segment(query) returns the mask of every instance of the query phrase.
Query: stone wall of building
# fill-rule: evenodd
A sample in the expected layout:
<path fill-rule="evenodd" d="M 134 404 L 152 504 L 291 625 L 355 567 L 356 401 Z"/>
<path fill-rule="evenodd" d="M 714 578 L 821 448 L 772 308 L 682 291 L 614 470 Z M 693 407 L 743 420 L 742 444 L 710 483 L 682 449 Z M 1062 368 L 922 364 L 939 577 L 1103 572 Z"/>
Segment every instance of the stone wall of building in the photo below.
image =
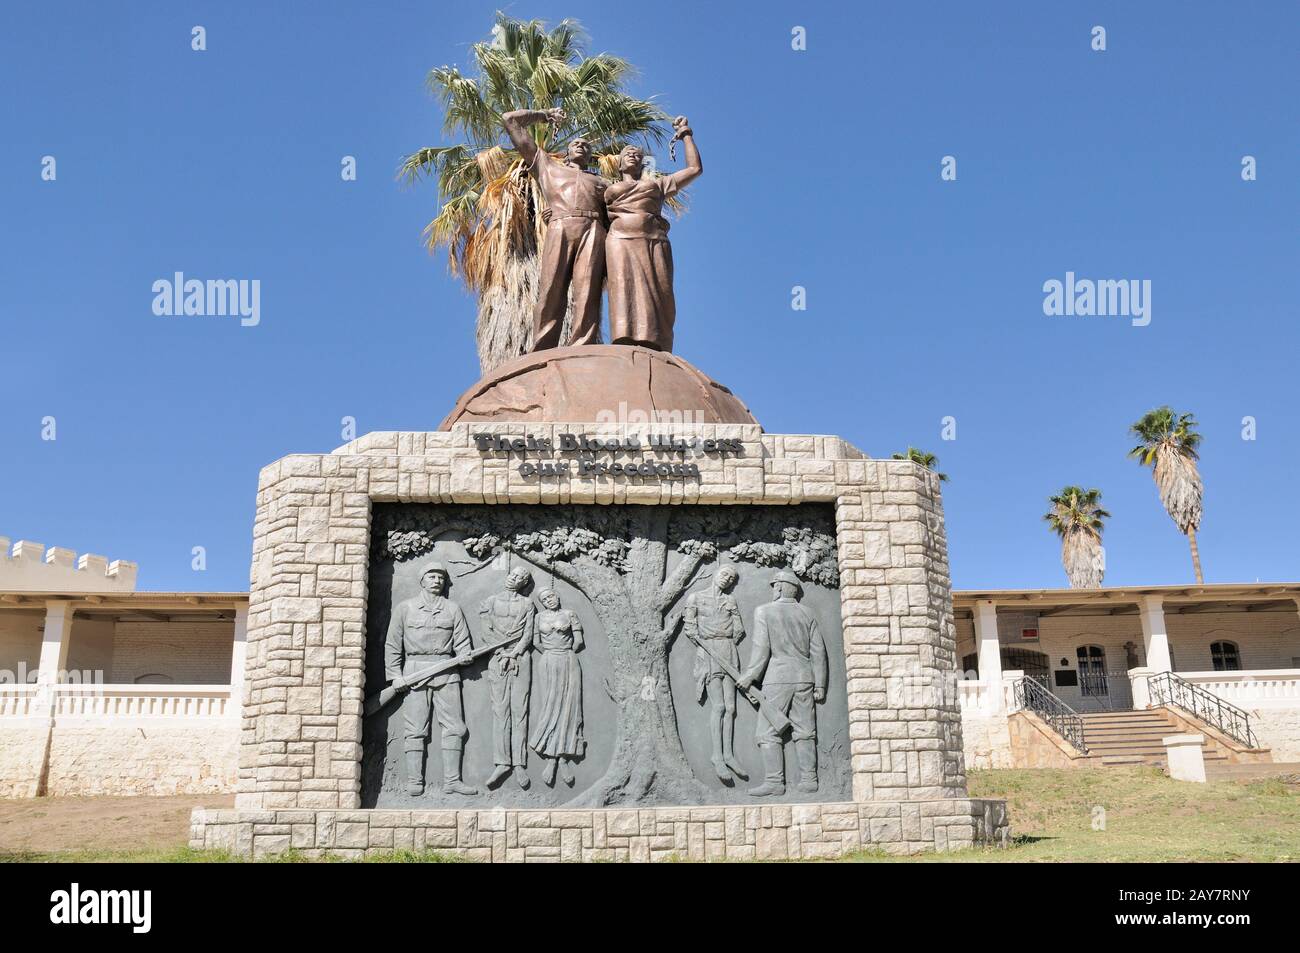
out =
<path fill-rule="evenodd" d="M 48 739 L 48 767 L 45 794 L 52 796 L 226 794 L 234 792 L 237 773 L 238 725 L 234 718 L 214 719 L 198 724 L 178 725 L 138 720 L 90 720 L 56 725 L 51 732 L 46 720 L 31 718 L 4 724 L 0 744 L 0 797 L 36 797 Z"/>
<path fill-rule="evenodd" d="M 251 829 L 244 813 L 276 827 L 278 811 L 354 811 L 358 806 L 371 502 L 687 504 L 835 503 L 851 742 L 852 795 L 856 804 L 903 815 L 899 802 L 951 801 L 944 810 L 966 818 L 996 808 L 967 797 L 959 705 L 950 690 L 956 663 L 946 541 L 936 476 L 907 461 L 872 461 L 836 437 L 767 435 L 754 425 L 697 425 L 669 428 L 675 437 L 739 439 L 743 455 L 693 457 L 701 476 L 690 480 L 538 478 L 520 475 L 516 458 L 476 450 L 471 432 L 556 438 L 567 431 L 614 438 L 623 432 L 614 425 L 457 425 L 448 433 L 371 433 L 330 455 L 291 455 L 262 470 L 255 523 L 237 811 L 198 818 L 200 841 Z M 948 838 L 897 836 L 889 843 L 947 845 Z M 991 832 L 965 821 L 971 837 L 953 843 L 984 839 Z M 646 451 L 645 458 L 673 462 L 671 454 Z"/>
<path fill-rule="evenodd" d="M 28 798 L 37 796 L 39 782 L 49 730 L 47 723 L 36 719 L 9 719 L 0 728 L 0 798 Z"/>
<path fill-rule="evenodd" d="M 1250 710 L 1251 722 L 1260 746 L 1269 749 L 1274 762 L 1300 762 L 1300 706 L 1295 707 L 1256 707 Z"/>
<path fill-rule="evenodd" d="M 1010 736 L 1011 766 L 1018 768 L 1051 768 L 1096 767 L 1097 762 L 1086 759 L 1033 712 L 1023 710 L 1007 715 L 1007 728 Z"/>
<path fill-rule="evenodd" d="M 1014 765 L 1006 711 L 1000 708 L 986 708 L 976 702 L 962 707 L 962 733 L 966 765 L 970 769 L 1010 768 Z"/>
<path fill-rule="evenodd" d="M 51 740 L 47 794 L 52 796 L 213 794 L 233 792 L 236 782 L 238 730 L 233 717 L 198 725 L 171 725 L 128 722 L 57 726 Z"/>

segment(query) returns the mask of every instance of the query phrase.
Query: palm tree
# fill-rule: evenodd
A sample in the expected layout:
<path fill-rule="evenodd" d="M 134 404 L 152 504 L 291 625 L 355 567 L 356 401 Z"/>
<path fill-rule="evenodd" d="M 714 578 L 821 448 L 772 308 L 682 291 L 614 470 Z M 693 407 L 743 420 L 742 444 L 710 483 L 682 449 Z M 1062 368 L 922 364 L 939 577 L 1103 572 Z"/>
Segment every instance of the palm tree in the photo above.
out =
<path fill-rule="evenodd" d="M 1100 506 L 1101 492 L 1097 489 L 1085 489 L 1071 485 L 1063 488 L 1060 493 L 1049 498 L 1052 507 L 1043 518 L 1061 539 L 1063 564 L 1071 588 L 1100 588 L 1104 575 L 1104 564 L 1102 544 L 1103 522 L 1111 514 Z"/>
<path fill-rule="evenodd" d="M 934 454 L 909 446 L 905 453 L 894 452 L 891 457 L 896 460 L 908 460 L 919 465 L 928 470 L 937 472 L 937 468 L 939 463 L 938 459 Z M 948 476 L 943 473 L 938 473 L 939 481 L 947 482 Z"/>
<path fill-rule="evenodd" d="M 616 154 L 626 143 L 661 144 L 666 138 L 665 114 L 654 103 L 627 95 L 622 89 L 634 70 L 626 60 L 605 54 L 586 55 L 584 34 L 576 21 L 566 19 L 550 30 L 539 20 L 521 21 L 498 12 L 490 40 L 471 45 L 474 73 L 468 76 L 452 65 L 430 71 L 426 84 L 444 107 L 443 132 L 463 141 L 420 149 L 405 158 L 398 175 L 411 185 L 426 177 L 436 179 L 442 205 L 424 233 L 430 252 L 446 246 L 450 270 L 478 295 L 477 343 L 483 373 L 530 347 L 532 312 L 538 292 L 538 251 L 546 227 L 541 214 L 545 204 L 535 181 L 515 150 L 503 148 L 502 113 L 521 108 L 540 110 L 562 106 L 568 118 L 561 128 L 539 125 L 531 131 L 539 145 L 550 152 L 563 151 L 568 141 L 581 133 L 598 156 Z"/>
<path fill-rule="evenodd" d="M 1152 465 L 1155 482 L 1163 505 L 1180 530 L 1188 536 L 1197 585 L 1204 583 L 1196 537 L 1203 514 L 1203 484 L 1196 464 L 1201 435 L 1195 431 L 1197 423 L 1191 414 L 1179 414 L 1166 405 L 1149 412 L 1131 426 L 1130 433 L 1141 441 L 1128 453 L 1143 466 Z"/>

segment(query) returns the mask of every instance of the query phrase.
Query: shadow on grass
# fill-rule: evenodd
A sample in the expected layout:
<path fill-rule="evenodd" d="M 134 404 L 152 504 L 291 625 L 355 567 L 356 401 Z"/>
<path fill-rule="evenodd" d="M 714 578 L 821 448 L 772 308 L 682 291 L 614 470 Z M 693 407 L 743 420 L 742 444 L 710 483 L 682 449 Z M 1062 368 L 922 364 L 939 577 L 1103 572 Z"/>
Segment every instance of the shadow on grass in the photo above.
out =
<path fill-rule="evenodd" d="M 1032 845 L 1037 843 L 1058 840 L 1059 838 L 1048 836 L 1038 836 L 1023 834 L 1012 837 L 1008 846 L 1012 848 Z"/>

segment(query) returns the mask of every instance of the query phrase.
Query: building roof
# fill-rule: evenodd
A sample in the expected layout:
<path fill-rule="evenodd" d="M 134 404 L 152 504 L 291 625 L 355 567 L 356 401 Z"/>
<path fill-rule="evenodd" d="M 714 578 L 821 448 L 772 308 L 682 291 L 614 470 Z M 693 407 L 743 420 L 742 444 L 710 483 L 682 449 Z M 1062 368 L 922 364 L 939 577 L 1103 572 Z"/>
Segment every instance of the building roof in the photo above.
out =
<path fill-rule="evenodd" d="M 1167 611 L 1204 611 L 1207 607 L 1232 603 L 1235 608 L 1251 611 L 1260 609 L 1297 608 L 1296 600 L 1300 599 L 1300 583 L 1234 583 L 1228 584 L 1176 585 L 1082 589 L 1039 589 L 961 590 L 953 593 L 955 611 L 969 613 L 979 601 L 990 601 L 1000 608 L 1036 611 L 1041 615 L 1063 614 L 1069 612 L 1108 614 L 1136 613 L 1143 597 L 1162 597 Z"/>
<path fill-rule="evenodd" d="M 233 617 L 233 611 L 248 604 L 248 592 L 156 592 L 140 591 L 115 593 L 78 591 L 48 592 L 25 590 L 0 590 L 0 610 L 9 609 L 43 611 L 48 602 L 76 602 L 79 616 L 137 616 L 152 621 L 193 620 Z"/>

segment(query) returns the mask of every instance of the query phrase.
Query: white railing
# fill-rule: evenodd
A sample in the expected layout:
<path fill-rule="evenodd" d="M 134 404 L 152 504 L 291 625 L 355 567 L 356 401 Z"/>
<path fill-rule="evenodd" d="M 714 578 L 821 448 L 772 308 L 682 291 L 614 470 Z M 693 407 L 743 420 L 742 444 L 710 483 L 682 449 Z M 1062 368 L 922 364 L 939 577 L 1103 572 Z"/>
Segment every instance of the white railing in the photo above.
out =
<path fill-rule="evenodd" d="M 988 704 L 988 685 L 980 680 L 965 680 L 957 682 L 960 705 L 963 710 L 983 710 Z"/>
<path fill-rule="evenodd" d="M 1268 707 L 1300 707 L 1300 669 L 1284 669 L 1280 670 L 1258 670 L 1203 672 L 1178 672 L 1179 677 L 1231 703 L 1245 708 Z"/>
<path fill-rule="evenodd" d="M 56 719 L 69 720 L 161 719 L 184 722 L 221 718 L 232 712 L 230 685 L 155 685 L 61 684 L 53 686 L 53 714 Z M 43 686 L 0 684 L 0 718 L 49 715 L 37 701 Z"/>
<path fill-rule="evenodd" d="M 23 718 L 32 716 L 35 712 L 35 700 L 37 696 L 38 686 L 33 684 L 23 684 L 5 683 L 0 685 L 0 718 Z"/>
<path fill-rule="evenodd" d="M 1002 673 L 1002 682 L 994 687 L 979 679 L 971 679 L 961 680 L 956 683 L 961 710 L 973 714 L 982 713 L 989 714 L 1003 711 L 1012 712 L 1018 709 L 1014 685 L 1024 674 L 1019 670 L 1009 670 Z"/>

